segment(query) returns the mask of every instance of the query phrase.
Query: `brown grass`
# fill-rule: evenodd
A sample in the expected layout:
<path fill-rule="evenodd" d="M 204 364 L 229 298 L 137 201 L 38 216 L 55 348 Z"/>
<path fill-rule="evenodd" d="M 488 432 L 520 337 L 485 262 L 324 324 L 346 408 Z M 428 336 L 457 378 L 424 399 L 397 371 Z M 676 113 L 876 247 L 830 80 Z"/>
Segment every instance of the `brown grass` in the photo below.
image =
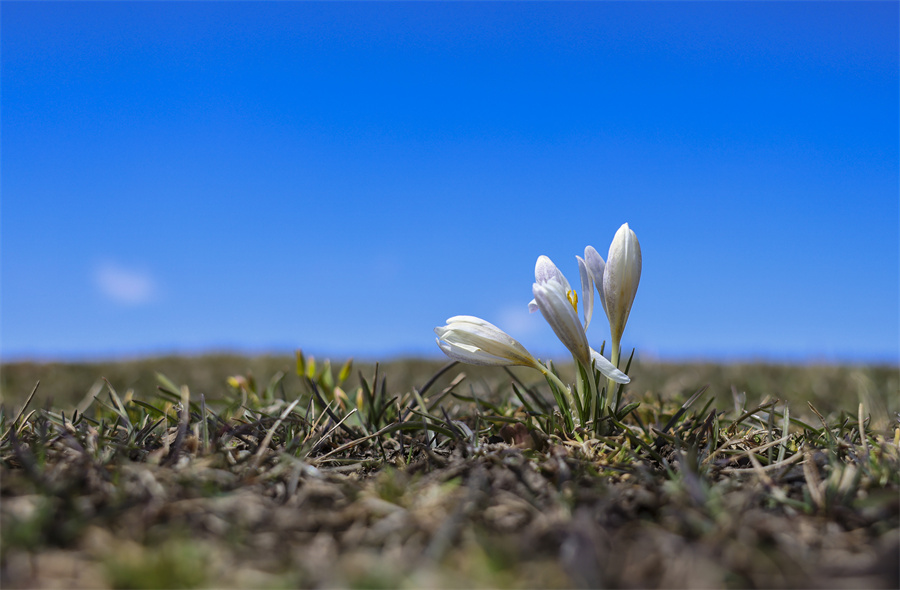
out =
<path fill-rule="evenodd" d="M 439 365 L 407 360 L 376 367 L 357 365 L 344 383 L 318 365 L 308 381 L 295 373 L 295 359 L 218 357 L 152 360 L 110 365 L 4 365 L 0 450 L 0 583 L 5 588 L 362 587 L 511 587 L 797 587 L 896 588 L 900 583 L 900 448 L 897 443 L 896 368 L 675 365 L 636 364 L 628 397 L 642 404 L 606 437 L 580 432 L 541 431 L 542 418 L 524 414 L 504 371 L 455 366 L 424 388 Z M 705 383 L 710 388 L 679 416 L 683 402 Z M 93 400 L 84 398 L 100 375 L 108 378 Z M 18 412 L 39 377 L 42 384 L 21 417 Z M 527 373 L 517 377 L 540 389 Z"/>

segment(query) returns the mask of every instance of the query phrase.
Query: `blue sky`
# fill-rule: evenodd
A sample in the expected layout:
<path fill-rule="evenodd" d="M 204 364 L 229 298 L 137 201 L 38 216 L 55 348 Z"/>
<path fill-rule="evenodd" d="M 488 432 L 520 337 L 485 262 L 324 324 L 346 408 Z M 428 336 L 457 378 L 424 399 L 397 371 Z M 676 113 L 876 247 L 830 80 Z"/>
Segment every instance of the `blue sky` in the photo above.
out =
<path fill-rule="evenodd" d="M 322 356 L 388 359 L 398 355 L 438 354 L 431 330 L 453 314 L 479 315 L 507 330 L 537 354 L 563 356 L 563 350 L 539 315 L 528 315 L 535 259 L 545 253 L 576 283 L 578 254 L 590 243 L 605 255 L 616 229 L 627 221 L 642 242 L 643 274 L 623 343 L 650 359 L 896 362 L 898 356 L 900 133 L 898 2 L 629 3 L 50 3 L 1 3 L 2 21 L 2 200 L 0 204 L 0 331 L 3 359 L 87 359 L 220 350 L 290 352 L 297 348 Z M 608 336 L 606 323 L 597 318 L 587 334 L 595 347 Z"/>

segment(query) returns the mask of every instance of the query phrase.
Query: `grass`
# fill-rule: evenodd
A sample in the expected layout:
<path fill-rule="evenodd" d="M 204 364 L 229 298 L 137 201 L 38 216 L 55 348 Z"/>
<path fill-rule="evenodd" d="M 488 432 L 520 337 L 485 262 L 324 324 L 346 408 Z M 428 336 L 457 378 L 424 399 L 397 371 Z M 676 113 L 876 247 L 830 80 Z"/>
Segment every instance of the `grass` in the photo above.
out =
<path fill-rule="evenodd" d="M 897 367 L 828 367 L 668 365 L 635 362 L 621 408 L 598 435 L 587 429 L 563 430 L 545 383 L 527 373 L 407 360 L 381 365 L 318 362 L 302 357 L 212 357 L 158 359 L 103 365 L 4 365 L 2 375 L 4 403 L 0 411 L 0 583 L 4 588 L 65 587 L 159 588 L 236 587 L 466 588 L 569 587 L 898 587 L 900 583 L 900 442 Z"/>

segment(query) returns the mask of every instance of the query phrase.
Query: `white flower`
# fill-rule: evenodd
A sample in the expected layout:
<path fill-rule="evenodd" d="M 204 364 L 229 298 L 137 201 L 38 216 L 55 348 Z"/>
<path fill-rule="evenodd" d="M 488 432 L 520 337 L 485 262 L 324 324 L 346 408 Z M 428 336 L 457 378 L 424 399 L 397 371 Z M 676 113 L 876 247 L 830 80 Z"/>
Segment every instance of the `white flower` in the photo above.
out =
<path fill-rule="evenodd" d="M 635 233 L 630 229 L 626 223 L 619 228 L 611 244 L 603 277 L 603 285 L 605 304 L 610 323 L 613 341 L 620 341 L 638 288 L 641 272 L 642 261 L 640 246 Z"/>
<path fill-rule="evenodd" d="M 585 325 L 583 326 L 577 316 L 577 296 L 563 275 L 547 256 L 542 256 L 537 260 L 535 273 L 536 281 L 533 285 L 534 300 L 528 305 L 531 310 L 539 309 L 544 317 L 560 340 L 583 367 L 589 368 L 593 359 L 596 367 L 608 378 L 620 383 L 629 383 L 631 379 L 588 345 L 585 329 L 590 319 L 593 302 L 592 294 L 593 288 L 590 274 L 586 268 L 581 268 L 582 285 L 585 293 L 591 293 L 590 297 L 585 296 Z M 580 267 L 585 263 L 579 259 Z"/>
<path fill-rule="evenodd" d="M 589 246 L 585 249 L 585 263 L 596 284 L 603 307 L 609 320 L 614 349 L 618 347 L 637 291 L 641 272 L 641 255 L 640 246 L 635 234 L 626 223 L 621 226 L 614 237 L 605 264 L 602 258 L 593 247 Z"/>
<path fill-rule="evenodd" d="M 474 365 L 491 365 L 498 366 L 519 365 L 531 367 L 543 371 L 543 367 L 538 362 L 519 342 L 489 322 L 473 316 L 455 316 L 447 319 L 447 325 L 435 328 L 437 344 L 446 355 L 455 360 Z"/>

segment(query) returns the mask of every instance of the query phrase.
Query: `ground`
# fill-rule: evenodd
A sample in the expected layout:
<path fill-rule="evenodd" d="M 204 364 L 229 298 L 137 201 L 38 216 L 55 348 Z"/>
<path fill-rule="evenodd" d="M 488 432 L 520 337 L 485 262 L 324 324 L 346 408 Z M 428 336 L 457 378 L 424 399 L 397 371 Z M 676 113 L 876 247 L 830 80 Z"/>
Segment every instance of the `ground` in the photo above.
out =
<path fill-rule="evenodd" d="M 543 382 L 520 372 L 409 361 L 333 366 L 301 356 L 297 359 L 220 357 L 160 359 L 103 365 L 4 365 L 0 450 L 0 509 L 2 540 L 0 584 L 5 588 L 357 587 L 362 588 L 750 587 L 893 588 L 900 586 L 900 459 L 896 367 L 798 367 L 635 364 L 624 398 L 640 405 L 597 429 L 563 430 L 547 408 Z"/>

